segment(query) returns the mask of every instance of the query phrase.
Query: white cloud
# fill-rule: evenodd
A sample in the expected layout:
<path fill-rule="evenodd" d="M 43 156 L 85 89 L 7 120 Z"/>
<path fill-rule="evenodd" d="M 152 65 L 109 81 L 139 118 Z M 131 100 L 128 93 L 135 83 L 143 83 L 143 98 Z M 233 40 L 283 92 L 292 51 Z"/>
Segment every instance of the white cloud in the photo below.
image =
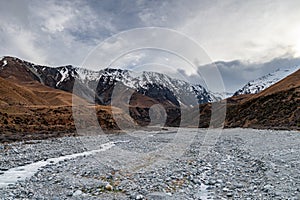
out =
<path fill-rule="evenodd" d="M 104 19 L 99 20 L 97 13 L 84 1 L 54 1 L 34 1 L 19 3 L 19 1 L 1 2 L 0 9 L 0 20 L 1 24 L 0 33 L 1 42 L 0 51 L 0 55 L 13 55 L 39 64 L 54 65 L 72 64 L 76 65 L 80 65 L 83 61 L 85 57 L 91 50 L 91 49 L 107 36 L 102 36 L 99 28 L 110 30 L 114 29 L 109 20 Z"/>
<path fill-rule="evenodd" d="M 300 2 L 294 1 L 256 1 L 240 1 L 219 1 L 211 4 L 203 10 L 199 10 L 197 15 L 186 19 L 186 22 L 179 29 L 197 40 L 206 50 L 213 60 L 227 60 L 242 59 L 256 61 L 262 61 L 269 60 L 275 57 L 283 55 L 290 51 L 290 46 L 295 46 L 295 41 L 298 37 L 292 32 L 300 26 L 300 13 L 298 12 L 300 7 Z"/>
<path fill-rule="evenodd" d="M 233 1 L 207 0 L 175 1 L 171 0 L 161 1 L 150 1 L 146 0 L 132 1 L 113 1 L 109 0 L 95 1 L 60 1 L 56 0 L 42 1 L 35 0 L 31 1 L 10 0 L 12 1 L 0 1 L 0 55 L 13 55 L 40 64 L 61 65 L 68 64 L 81 65 L 88 54 L 99 44 L 107 38 L 121 31 L 147 26 L 156 26 L 174 29 L 193 39 L 203 47 L 212 60 L 231 60 L 238 59 L 256 61 L 265 61 L 283 55 L 293 54 L 300 55 L 300 42 L 299 38 L 300 30 L 300 2 L 291 0 L 283 1 L 278 0 L 270 1 Z M 137 44 L 147 46 L 165 46 L 171 49 L 179 49 L 179 54 L 183 55 L 195 65 L 210 62 L 209 58 L 198 59 L 192 56 L 195 54 L 193 45 L 187 44 L 184 40 L 168 35 L 162 36 L 160 40 L 150 41 L 151 35 L 133 34 L 129 41 L 112 43 L 103 48 L 102 57 L 110 57 L 116 51 L 125 47 L 130 48 Z M 124 62 L 134 61 L 136 65 L 150 63 L 157 63 L 163 66 L 175 66 L 173 68 L 189 75 L 196 73 L 169 55 L 167 62 L 165 55 L 153 54 L 144 55 L 139 53 L 125 57 Z M 258 75 L 263 72 L 253 68 L 248 69 L 242 64 L 244 77 L 252 69 Z M 98 65 L 97 59 L 93 65 Z M 232 76 L 228 72 L 226 76 Z M 149 59 L 150 55 L 154 56 Z"/>
<path fill-rule="evenodd" d="M 1 38 L 0 52 L 6 52 L 2 54 L 4 55 L 8 55 L 19 56 L 25 59 L 32 60 L 39 63 L 43 63 L 47 62 L 47 53 L 41 49 L 37 48 L 35 41 L 36 37 L 35 33 L 32 32 L 20 26 L 15 25 L 5 21 L 0 20 L 0 21 L 3 26 L 0 30 Z"/>

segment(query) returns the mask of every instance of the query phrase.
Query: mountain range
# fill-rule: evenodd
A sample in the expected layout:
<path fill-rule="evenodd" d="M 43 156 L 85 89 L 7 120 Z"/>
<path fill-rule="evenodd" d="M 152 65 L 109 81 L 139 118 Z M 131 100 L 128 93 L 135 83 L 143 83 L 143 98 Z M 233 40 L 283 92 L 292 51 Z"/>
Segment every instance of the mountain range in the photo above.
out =
<path fill-rule="evenodd" d="M 104 130 L 115 130 L 120 129 L 114 118 L 119 118 L 126 124 L 134 123 L 140 126 L 146 126 L 151 124 L 150 112 L 152 106 L 158 104 L 165 108 L 166 114 L 166 121 L 165 126 L 188 126 L 200 118 L 199 127 L 208 127 L 210 122 L 211 108 L 215 101 L 227 102 L 227 113 L 224 127 L 242 127 L 265 128 L 275 127 L 299 129 L 299 89 L 300 75 L 297 67 L 283 68 L 248 83 L 231 97 L 224 100 L 219 99 L 216 94 L 199 85 L 172 78 L 164 74 L 153 72 L 146 72 L 136 73 L 128 70 L 114 69 L 108 68 L 96 71 L 71 66 L 51 67 L 38 65 L 13 57 L 3 57 L 0 61 L 0 127 L 3 132 L 0 136 L 0 140 L 18 140 L 22 138 L 44 138 L 66 134 L 74 134 L 76 129 L 72 113 L 73 102 L 77 101 L 77 105 L 86 105 L 96 110 L 97 121 Z M 129 91 L 131 96 L 126 105 L 129 112 L 125 112 L 113 101 L 124 101 L 122 95 Z M 91 127 L 96 126 L 95 122 L 87 116 L 83 116 L 85 127 Z M 188 113 L 188 118 L 182 121 L 181 117 L 183 113 Z M 113 116 L 112 109 L 117 110 L 117 114 Z M 160 116 L 156 112 L 154 116 Z"/>
<path fill-rule="evenodd" d="M 9 57 L 4 57 L 2 60 L 3 65 L 2 66 L 1 74 L 7 73 L 6 78 L 14 72 L 11 66 L 17 66 L 26 69 L 30 77 L 31 78 L 47 86 L 69 92 L 72 92 L 75 79 L 82 84 L 85 88 L 85 95 L 90 101 L 94 101 L 94 96 L 86 93 L 88 91 L 94 91 L 91 93 L 96 93 L 96 102 L 105 105 L 110 104 L 110 99 L 105 98 L 105 93 L 109 92 L 110 88 L 117 82 L 121 83 L 125 86 L 132 89 L 146 92 L 153 86 L 160 88 L 161 91 L 166 90 L 171 90 L 176 97 L 178 102 L 173 102 L 174 104 L 178 103 L 182 106 L 194 106 L 199 103 L 204 103 L 219 100 L 213 94 L 200 85 L 191 84 L 185 81 L 172 78 L 164 74 L 153 72 L 142 72 L 138 74 L 131 71 L 118 69 L 112 69 L 108 68 L 98 71 L 94 71 L 82 68 L 74 67 L 70 65 L 55 68 L 51 67 L 37 65 L 17 58 Z"/>

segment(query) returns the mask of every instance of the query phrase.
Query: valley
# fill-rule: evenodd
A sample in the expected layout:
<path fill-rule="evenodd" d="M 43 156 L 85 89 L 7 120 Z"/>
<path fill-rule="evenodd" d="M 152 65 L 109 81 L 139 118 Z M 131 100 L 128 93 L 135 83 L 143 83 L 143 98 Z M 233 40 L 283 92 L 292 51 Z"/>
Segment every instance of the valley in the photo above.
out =
<path fill-rule="evenodd" d="M 137 75 L 127 70 L 105 69 L 97 72 L 71 66 L 58 67 L 56 68 L 38 65 L 12 57 L 4 57 L 1 62 L 2 66 L 0 70 L 0 123 L 1 131 L 0 142 L 8 142 L 32 139 L 44 139 L 68 135 L 76 136 L 76 121 L 74 121 L 74 114 L 79 113 L 76 117 L 79 121 L 81 128 L 92 128 L 100 125 L 101 129 L 107 133 L 118 131 L 124 128 L 153 125 L 150 120 L 153 116 L 166 126 L 177 127 L 194 127 L 207 128 L 211 125 L 212 107 L 220 107 L 213 111 L 217 122 L 213 127 L 221 127 L 230 128 L 237 127 L 266 129 L 270 128 L 299 130 L 300 121 L 299 106 L 299 73 L 297 66 L 276 71 L 259 79 L 249 82 L 240 92 L 236 92 L 234 96 L 222 100 L 200 85 L 193 85 L 187 82 L 171 78 L 163 74 L 151 72 L 144 72 Z M 163 106 L 158 110 L 149 110 L 154 105 Z M 162 110 L 166 114 L 165 119 L 159 117 L 163 114 Z M 126 100 L 128 94 L 131 99 Z M 290 74 L 286 78 L 284 74 Z M 251 87 L 257 89 L 245 89 Z M 124 126 L 119 128 L 118 124 Z"/>
<path fill-rule="evenodd" d="M 202 200 L 300 200 L 300 7 L 300 1 L 258 1 L 156 0 L 114 1 L 108 0 L 62 0 L 0 0 L 0 200 Z"/>
<path fill-rule="evenodd" d="M 290 71 L 290 75 L 268 85 L 270 79 L 259 79 L 257 88 L 255 81 L 250 82 L 257 90 L 250 90 L 243 88 L 244 93 L 221 99 L 200 85 L 195 85 L 157 73 L 143 72 L 140 76 L 133 78 L 132 72 L 115 69 L 107 69 L 96 72 L 70 66 L 54 68 L 36 65 L 16 58 L 5 57 L 0 72 L 0 162 L 0 199 L 162 199 L 300 199 L 299 170 L 299 141 L 300 108 L 300 70 Z"/>

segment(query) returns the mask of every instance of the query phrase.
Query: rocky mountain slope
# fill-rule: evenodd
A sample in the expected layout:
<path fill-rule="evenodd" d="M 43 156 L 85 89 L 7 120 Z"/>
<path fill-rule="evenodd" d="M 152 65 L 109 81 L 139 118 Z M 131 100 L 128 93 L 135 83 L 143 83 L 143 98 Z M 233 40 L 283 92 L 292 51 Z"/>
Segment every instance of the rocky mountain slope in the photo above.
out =
<path fill-rule="evenodd" d="M 226 100 L 227 104 L 225 127 L 229 128 L 233 127 L 258 128 L 294 129 L 299 130 L 300 126 L 300 69 L 270 87 L 256 94 L 245 94 L 231 97 Z M 200 119 L 199 127 L 208 127 L 211 114 L 211 103 L 200 105 L 201 116 Z"/>
<path fill-rule="evenodd" d="M 254 94 L 258 93 L 263 90 L 266 89 L 271 86 L 283 79 L 289 75 L 300 69 L 300 66 L 292 66 L 294 67 L 284 68 L 280 68 L 273 72 L 259 78 L 251 81 L 247 83 L 244 87 L 234 93 L 234 97 L 235 96 L 243 94 Z"/>
<path fill-rule="evenodd" d="M 288 128 L 299 129 L 300 127 L 300 69 L 277 83 L 257 94 L 251 95 L 247 99 L 242 101 L 236 105 L 229 107 L 227 114 L 227 127 L 235 127 L 239 126 L 248 127 L 254 127 L 261 128 L 259 127 Z"/>

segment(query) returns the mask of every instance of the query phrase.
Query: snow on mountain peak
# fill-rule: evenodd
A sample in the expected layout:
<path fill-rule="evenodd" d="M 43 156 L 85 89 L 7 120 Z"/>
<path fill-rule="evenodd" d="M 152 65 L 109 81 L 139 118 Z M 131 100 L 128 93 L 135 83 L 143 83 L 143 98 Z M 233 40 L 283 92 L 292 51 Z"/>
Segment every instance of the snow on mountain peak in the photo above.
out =
<path fill-rule="evenodd" d="M 300 67 L 299 65 L 288 68 L 280 68 L 273 72 L 254 80 L 250 81 L 242 88 L 234 93 L 234 96 L 244 94 L 254 94 L 258 93 L 263 90 L 278 82 L 286 77 L 291 74 L 297 71 Z"/>
<path fill-rule="evenodd" d="M 57 86 L 62 82 L 68 77 L 69 72 L 68 68 L 61 68 L 59 71 L 61 75 L 61 76 L 60 80 L 56 83 L 56 87 Z"/>
<path fill-rule="evenodd" d="M 147 90 L 154 85 L 162 89 L 166 89 L 172 91 L 177 98 L 179 102 L 181 102 L 185 105 L 191 105 L 192 98 L 197 103 L 204 103 L 219 100 L 215 97 L 203 87 L 200 85 L 193 85 L 185 81 L 177 79 L 172 78 L 167 75 L 155 72 L 147 71 L 139 72 L 135 72 L 127 70 L 109 68 L 103 69 L 97 72 L 84 69 L 80 68 L 76 68 L 76 71 L 80 80 L 84 83 L 88 85 L 90 81 L 95 82 L 101 81 L 105 84 L 114 84 L 115 81 L 120 82 L 125 86 L 137 90 Z"/>

